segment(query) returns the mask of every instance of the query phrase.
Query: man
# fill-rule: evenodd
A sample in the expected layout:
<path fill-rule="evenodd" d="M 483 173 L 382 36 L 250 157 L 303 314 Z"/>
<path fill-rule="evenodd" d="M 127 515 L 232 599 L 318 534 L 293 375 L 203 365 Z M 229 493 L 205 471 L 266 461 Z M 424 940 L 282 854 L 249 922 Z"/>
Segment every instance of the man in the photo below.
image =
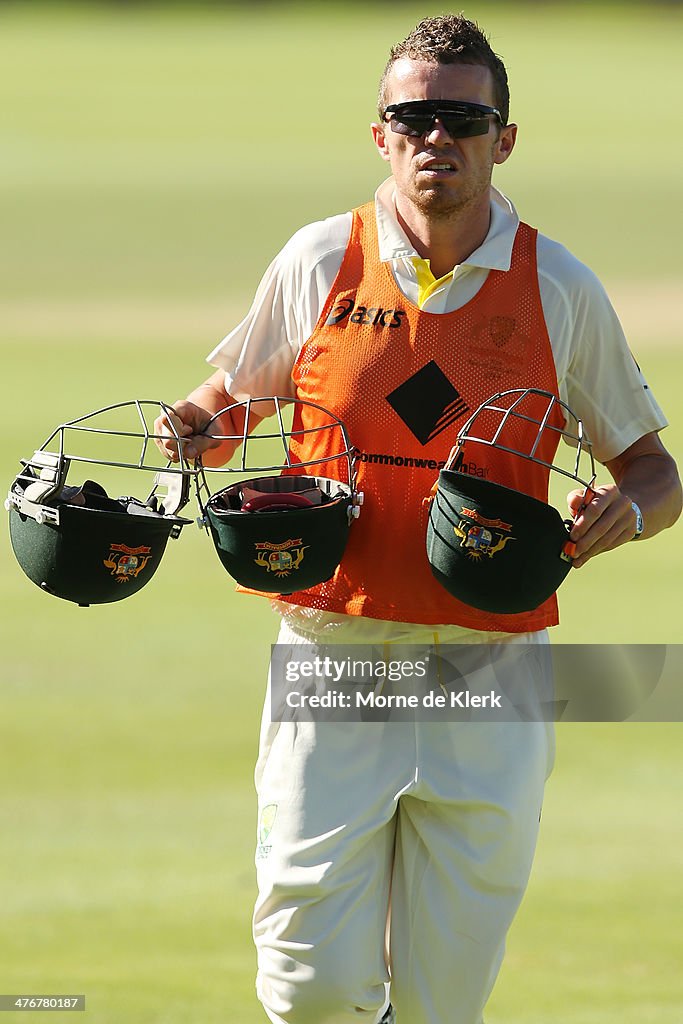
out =
<path fill-rule="evenodd" d="M 329 408 L 341 419 L 361 452 L 400 453 L 438 462 L 446 457 L 461 418 L 496 390 L 534 386 L 555 393 L 583 419 L 597 455 L 613 476 L 583 509 L 579 489 L 568 496 L 577 569 L 597 555 L 670 526 L 680 514 L 681 492 L 676 467 L 657 436 L 665 421 L 628 351 L 615 314 L 595 277 L 562 247 L 520 223 L 512 204 L 491 186 L 492 173 L 514 150 L 518 126 L 508 122 L 507 72 L 477 26 L 458 15 L 426 19 L 392 51 L 381 81 L 378 121 L 372 125 L 373 141 L 393 174 L 378 190 L 373 204 L 301 229 L 277 256 L 260 285 L 248 316 L 208 358 L 219 370 L 175 408 L 174 426 L 187 440 L 185 454 L 218 465 L 232 453 L 202 434 L 210 416 L 236 399 L 269 395 L 299 396 Z M 532 861 L 545 779 L 552 766 L 552 732 L 543 722 L 273 723 L 266 708 L 256 775 L 261 818 L 269 830 L 266 853 L 258 862 L 259 894 L 253 927 L 259 954 L 258 994 L 274 1024 L 339 1024 L 396 1020 L 401 1024 L 479 1024 L 502 959 L 505 936 L 524 892 Z M 424 551 L 424 516 L 419 499 L 433 484 L 434 471 L 368 459 L 359 466 L 367 499 L 339 571 L 330 582 L 278 602 L 281 643 L 495 643 L 497 649 L 546 643 L 544 627 L 557 621 L 554 600 L 522 615 L 490 615 L 458 603 L 432 580 Z M 170 457 L 177 457 L 172 439 L 159 443 Z M 403 573 L 392 573 L 400 550 Z"/>

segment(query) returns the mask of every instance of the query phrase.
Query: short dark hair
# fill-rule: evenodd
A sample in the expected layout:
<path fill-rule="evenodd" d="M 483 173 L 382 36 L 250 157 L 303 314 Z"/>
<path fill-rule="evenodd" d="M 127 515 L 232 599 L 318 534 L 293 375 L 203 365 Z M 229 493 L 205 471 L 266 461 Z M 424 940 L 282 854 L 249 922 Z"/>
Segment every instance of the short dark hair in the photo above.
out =
<path fill-rule="evenodd" d="M 423 19 L 404 40 L 393 46 L 380 81 L 378 105 L 380 118 L 382 119 L 386 105 L 386 91 L 387 79 L 393 65 L 401 57 L 438 64 L 452 64 L 480 65 L 489 68 L 493 77 L 495 101 L 503 122 L 507 124 L 509 113 L 509 90 L 506 69 L 501 59 L 492 49 L 486 35 L 476 23 L 455 13 Z"/>

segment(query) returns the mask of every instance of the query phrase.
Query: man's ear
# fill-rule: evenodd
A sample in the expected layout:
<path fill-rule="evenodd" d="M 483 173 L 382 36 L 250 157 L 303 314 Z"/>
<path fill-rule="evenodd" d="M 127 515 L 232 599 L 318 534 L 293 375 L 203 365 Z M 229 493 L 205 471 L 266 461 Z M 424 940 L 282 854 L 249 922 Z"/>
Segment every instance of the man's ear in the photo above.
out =
<path fill-rule="evenodd" d="M 372 123 L 370 127 L 373 140 L 382 159 L 388 162 L 390 161 L 389 149 L 387 145 L 385 126 L 379 123 Z"/>
<path fill-rule="evenodd" d="M 495 147 L 494 160 L 495 164 L 502 164 L 509 158 L 515 145 L 517 134 L 517 124 L 511 123 L 500 129 L 500 133 Z"/>

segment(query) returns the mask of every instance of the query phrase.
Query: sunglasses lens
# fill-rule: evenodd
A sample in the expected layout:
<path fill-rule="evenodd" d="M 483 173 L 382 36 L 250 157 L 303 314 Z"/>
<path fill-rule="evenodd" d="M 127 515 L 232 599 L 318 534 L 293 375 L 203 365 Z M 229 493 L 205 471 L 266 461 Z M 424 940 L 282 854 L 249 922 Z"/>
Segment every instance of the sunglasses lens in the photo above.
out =
<path fill-rule="evenodd" d="M 449 108 L 442 108 L 439 103 L 424 102 L 418 101 L 404 106 L 398 105 L 393 108 L 387 108 L 391 115 L 390 125 L 393 132 L 410 137 L 419 137 L 434 129 L 436 117 L 452 138 L 465 138 L 487 134 L 490 126 L 489 113 L 498 113 L 494 109 L 475 104 L 455 103 Z"/>
<path fill-rule="evenodd" d="M 433 119 L 430 115 L 411 115 L 407 114 L 403 115 L 396 114 L 391 120 L 390 124 L 392 131 L 399 134 L 412 137 L 417 137 L 423 135 L 430 129 Z"/>
<path fill-rule="evenodd" d="M 449 135 L 453 138 L 466 138 L 480 135 L 484 135 L 488 133 L 490 125 L 488 118 L 476 118 L 472 119 L 466 118 L 444 116 L 440 119 Z"/>

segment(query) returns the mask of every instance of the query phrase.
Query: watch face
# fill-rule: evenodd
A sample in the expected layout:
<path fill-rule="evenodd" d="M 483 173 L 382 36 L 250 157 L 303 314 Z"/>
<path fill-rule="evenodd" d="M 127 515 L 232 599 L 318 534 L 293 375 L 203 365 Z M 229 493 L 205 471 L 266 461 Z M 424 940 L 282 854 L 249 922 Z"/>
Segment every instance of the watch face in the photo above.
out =
<path fill-rule="evenodd" d="M 636 517 L 636 531 L 635 529 L 634 539 L 638 538 L 643 531 L 643 519 L 642 514 L 638 505 L 634 502 L 632 502 L 632 507 L 635 513 Z"/>

